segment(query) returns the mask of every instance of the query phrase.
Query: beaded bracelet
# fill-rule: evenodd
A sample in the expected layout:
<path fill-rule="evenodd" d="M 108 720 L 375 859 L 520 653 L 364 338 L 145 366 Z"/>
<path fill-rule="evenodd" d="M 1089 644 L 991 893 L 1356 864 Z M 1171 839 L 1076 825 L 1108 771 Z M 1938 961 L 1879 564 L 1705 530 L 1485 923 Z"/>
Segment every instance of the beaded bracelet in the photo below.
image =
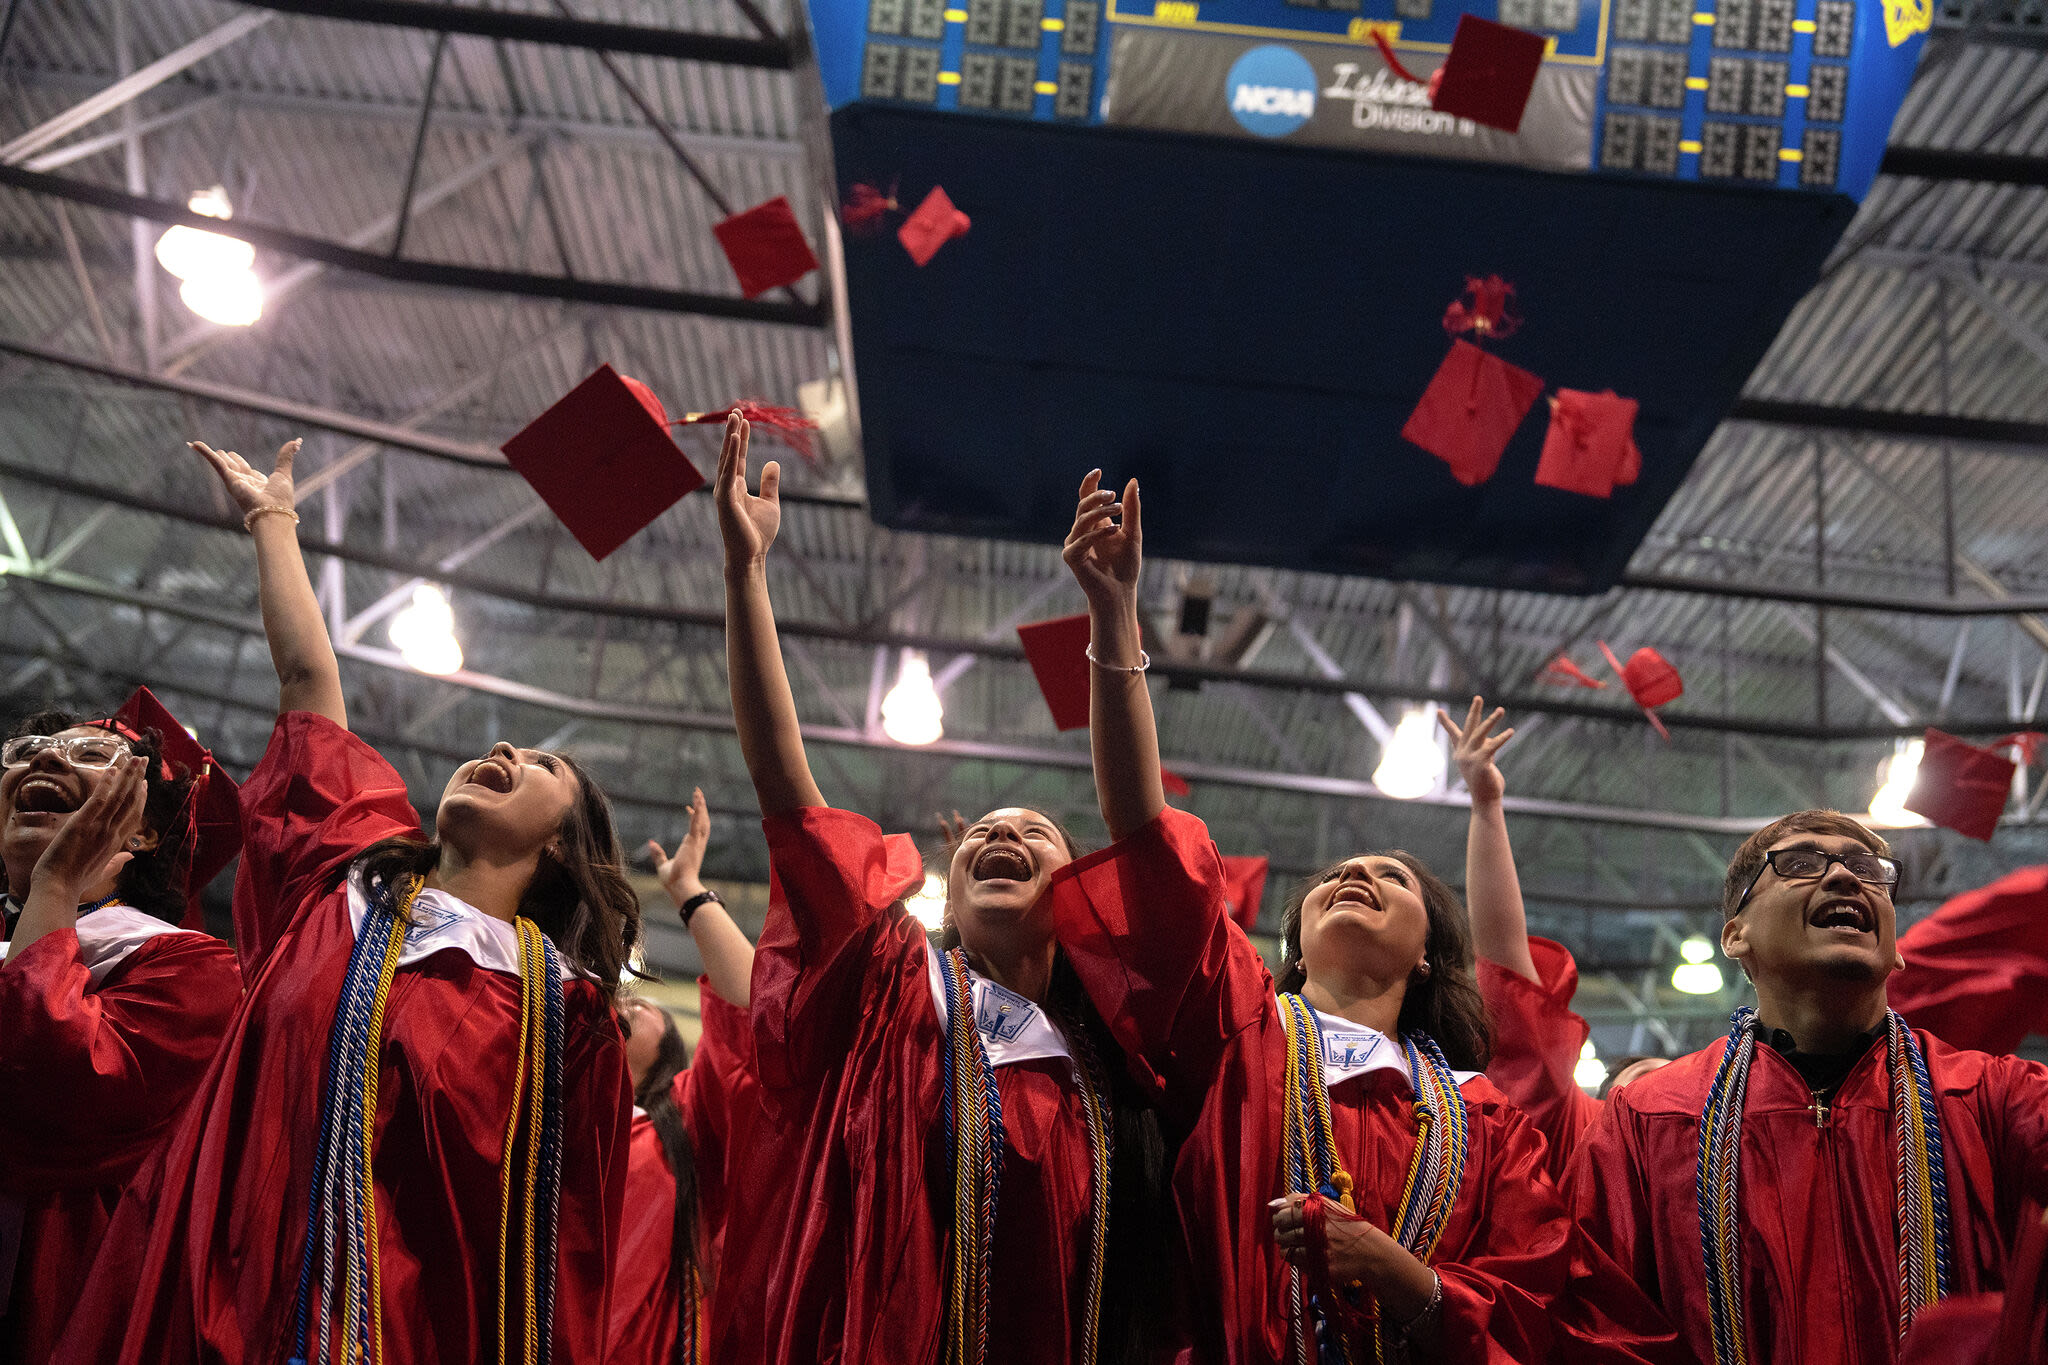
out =
<path fill-rule="evenodd" d="M 1151 661 L 1147 652 L 1140 649 L 1140 663 L 1131 666 L 1117 665 L 1107 663 L 1094 656 L 1092 643 L 1084 648 L 1084 652 L 1090 663 L 1106 671 L 1130 674 L 1138 674 L 1149 670 Z"/>
<path fill-rule="evenodd" d="M 294 508 L 288 506 L 266 505 L 250 509 L 245 515 L 244 522 L 245 531 L 253 533 L 253 524 L 258 517 L 268 514 L 275 514 L 289 517 L 292 523 L 296 525 L 301 521 L 300 516 Z"/>

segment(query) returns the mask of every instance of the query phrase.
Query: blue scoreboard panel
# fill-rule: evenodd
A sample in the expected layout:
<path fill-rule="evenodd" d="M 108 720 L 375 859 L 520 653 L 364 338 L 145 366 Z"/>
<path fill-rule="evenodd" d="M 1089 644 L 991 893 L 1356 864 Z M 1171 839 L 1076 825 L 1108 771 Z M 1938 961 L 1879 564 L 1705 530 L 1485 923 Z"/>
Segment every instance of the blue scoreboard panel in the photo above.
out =
<path fill-rule="evenodd" d="M 974 224 L 921 270 L 886 235 L 845 245 L 854 361 L 872 515 L 891 527 L 1058 542 L 1071 518 L 1073 487 L 1090 466 L 1146 479 L 1149 541 L 1160 555 L 1583 593 L 1612 584 L 1867 194 L 1930 21 L 1924 0 L 1480 0 L 1018 0 L 809 0 L 840 183 L 898 184 L 906 208 L 940 184 Z M 1437 321 L 1468 273 L 1512 279 L 1528 325 L 1494 350 L 1553 384 L 1637 397 L 1643 477 L 1602 500 L 1534 485 L 1546 404 L 1524 421 L 1493 479 L 1470 489 L 1398 433 L 1447 346 Z M 1380 42 L 1423 81 L 1442 62 L 1464 12 L 1544 34 L 1551 42 L 1519 131 L 1511 135 L 1439 112 L 1383 59 Z"/>

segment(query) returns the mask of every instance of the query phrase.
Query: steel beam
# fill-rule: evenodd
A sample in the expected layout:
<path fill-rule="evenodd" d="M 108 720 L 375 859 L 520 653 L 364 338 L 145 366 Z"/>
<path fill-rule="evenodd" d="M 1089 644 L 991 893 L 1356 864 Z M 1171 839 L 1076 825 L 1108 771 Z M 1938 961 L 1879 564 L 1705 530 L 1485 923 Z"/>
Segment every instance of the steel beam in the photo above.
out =
<path fill-rule="evenodd" d="M 747 299 L 614 281 L 592 281 L 475 266 L 398 259 L 345 246 L 337 242 L 237 219 L 223 221 L 194 213 L 184 206 L 77 180 L 0 165 L 0 185 L 157 223 L 189 226 L 246 241 L 255 246 L 357 273 L 400 283 L 772 324 L 818 328 L 828 323 L 823 305 Z"/>
<path fill-rule="evenodd" d="M 1743 397 L 1732 406 L 1725 420 L 1830 432 L 1936 441 L 1947 441 L 1995 448 L 2006 454 L 2022 454 L 2038 458 L 2048 452 L 2048 423 L 1909 412 L 1853 406 L 1838 406 L 1767 398 Z"/>
<path fill-rule="evenodd" d="M 781 38 L 750 38 L 416 0 L 244 0 L 261 8 L 308 16 L 445 33 L 459 33 L 500 40 L 775 70 L 790 70 L 796 57 L 791 43 Z"/>
<path fill-rule="evenodd" d="M 266 13 L 243 13 L 189 43 L 122 77 L 93 95 L 0 146 L 0 163 L 18 164 L 109 113 L 126 106 L 137 97 L 271 21 L 276 16 Z"/>
<path fill-rule="evenodd" d="M 1880 174 L 1936 181 L 1952 181 L 2041 187 L 2048 186 L 2048 158 L 1962 149 L 1888 146 L 1880 162 Z"/>
<path fill-rule="evenodd" d="M 225 96 L 214 94 L 192 100 L 176 108 L 140 121 L 131 129 L 124 128 L 96 135 L 27 158 L 21 163 L 27 169 L 40 172 L 52 171 L 99 153 L 121 147 L 131 137 L 145 136 L 226 104 Z"/>

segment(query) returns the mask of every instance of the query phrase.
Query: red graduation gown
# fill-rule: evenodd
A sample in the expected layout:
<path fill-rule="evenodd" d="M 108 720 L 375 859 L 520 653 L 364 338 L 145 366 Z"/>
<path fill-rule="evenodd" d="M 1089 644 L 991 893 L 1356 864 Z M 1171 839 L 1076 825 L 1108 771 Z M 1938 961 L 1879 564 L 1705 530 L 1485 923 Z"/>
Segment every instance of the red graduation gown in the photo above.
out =
<path fill-rule="evenodd" d="M 1250 1365 L 1289 1361 L 1286 1264 L 1273 1241 L 1268 1202 L 1287 1189 L 1283 1158 L 1286 1043 L 1270 975 L 1246 936 L 1226 917 L 1223 867 L 1201 821 L 1169 808 L 1143 830 L 1058 872 L 1050 891 L 1062 946 L 1121 1042 L 1140 1081 L 1154 1086 L 1183 1141 L 1172 1180 L 1192 1286 L 1194 1358 Z M 1664 1325 L 1610 1264 L 1575 1239 L 1562 1199 L 1544 1174 L 1544 1143 L 1534 1128 L 1483 1076 L 1461 1084 L 1469 1125 L 1469 1148 L 1457 1197 L 1432 1264 L 1443 1282 L 1442 1359 L 1479 1362 L 1675 1359 Z M 1389 1228 L 1417 1137 L 1406 1068 L 1372 1070 L 1337 1083 L 1330 1092 L 1334 1139 L 1341 1164 L 1354 1178 L 1360 1215 Z"/>
<path fill-rule="evenodd" d="M 1897 1353 L 1898 1291 L 1894 1193 L 1897 1152 L 1882 1042 L 1861 1057 L 1834 1097 L 1825 1128 L 1817 1127 L 1809 1091 L 1795 1069 L 1775 1050 L 1759 1043 L 1748 1081 L 1741 1154 L 1742 1253 L 1751 1360 L 1772 1365 L 1889 1365 Z M 1612 1095 L 1600 1120 L 1583 1137 L 1569 1189 L 1579 1223 L 1664 1307 L 1702 1363 L 1714 1360 L 1696 1191 L 1698 1120 L 1725 1046 L 1725 1039 L 1635 1081 Z M 1916 1030 L 1938 1100 L 1951 1213 L 1954 1295 L 2002 1288 L 2002 1268 L 2024 1198 L 2048 1193 L 2048 1066 L 1956 1049 Z"/>
<path fill-rule="evenodd" d="M 726 1274 L 761 1273 L 766 1286 L 765 1359 L 778 1362 L 935 1362 L 941 1359 L 946 1245 L 950 1230 L 952 1148 L 943 1095 L 945 1035 L 931 988 L 924 932 L 897 902 L 923 877 L 914 844 L 886 839 L 872 822 L 848 812 L 812 807 L 765 820 L 772 872 L 770 911 L 755 961 L 751 995 L 757 1063 L 765 1100 L 782 1133 L 780 1201 L 771 1208 L 764 1267 L 727 1266 Z M 1006 1136 L 1000 1202 L 991 1246 L 989 1360 L 1042 1365 L 1073 1359 L 1079 1339 L 1091 1209 L 1090 1158 L 1083 1107 L 1067 1058 L 1041 1058 L 996 1066 Z"/>
<path fill-rule="evenodd" d="M 643 1110 L 633 1109 L 625 1197 L 615 1275 L 611 1292 L 611 1346 L 608 1358 L 612 1365 L 673 1365 L 677 1343 L 679 1303 L 670 1275 L 674 1229 L 675 1181 L 658 1134 Z M 675 1078 L 672 1091 L 692 1147 L 698 1203 L 700 1275 L 707 1286 L 718 1284 L 718 1249 L 727 1203 L 726 1167 L 731 1158 L 731 1114 L 736 1102 L 753 1102 L 753 1087 L 743 1055 L 751 1048 L 747 1013 L 725 1002 L 700 978 L 702 1035 L 689 1067 Z M 707 1352 L 706 1359 L 725 1359 Z"/>
<path fill-rule="evenodd" d="M 1598 1118 L 1602 1102 L 1579 1087 L 1573 1075 L 1590 1026 L 1570 1008 L 1579 977 L 1571 952 L 1551 940 L 1531 936 L 1527 942 L 1541 980 L 1533 983 L 1517 972 L 1481 958 L 1477 963 L 1477 981 L 1492 1023 L 1493 1053 L 1485 1075 L 1525 1114 L 1543 1136 L 1547 1146 L 1545 1170 L 1553 1183 L 1562 1185 L 1580 1134 Z"/>
<path fill-rule="evenodd" d="M 330 1030 L 354 937 L 344 873 L 373 841 L 418 830 L 403 780 L 372 748 L 317 714 L 282 715 L 262 760 L 241 792 L 245 839 L 235 892 L 237 935 L 249 987 L 224 1044 L 186 1115 L 125 1196 L 56 1359 L 77 1365 L 274 1364 L 300 1352 L 291 1330 Z M 511 928 L 445 896 L 408 936 L 411 949 L 395 976 L 384 1022 L 373 1155 L 386 1365 L 425 1365 L 496 1358 L 501 1157 L 518 1045 L 520 985 L 515 972 L 482 965 L 493 944 L 502 963 Z M 565 983 L 564 1127 L 553 1358 L 562 1365 L 602 1359 L 607 1287 L 618 1233 L 630 1105 L 622 1043 L 604 992 L 580 978 Z M 522 1318 L 514 1264 L 511 1321 Z"/>
<path fill-rule="evenodd" d="M 1891 978 L 1886 988 L 1891 1005 L 1915 1027 L 1929 1031 L 1953 1047 L 2009 1054 L 2031 1033 L 2048 1033 L 2048 866 L 2018 870 L 1988 885 L 1952 899 L 1899 938 L 1907 966 Z"/>
<path fill-rule="evenodd" d="M 45 935 L 0 969 L 0 1276 L 12 1266 L 11 1282 L 0 1280 L 0 1363 L 47 1361 L 107 1228 L 122 1189 L 151 1150 L 164 1139 L 210 1063 L 241 993 L 240 974 L 231 947 L 204 933 L 185 931 L 125 905 L 111 905 L 84 916 L 76 928 Z"/>

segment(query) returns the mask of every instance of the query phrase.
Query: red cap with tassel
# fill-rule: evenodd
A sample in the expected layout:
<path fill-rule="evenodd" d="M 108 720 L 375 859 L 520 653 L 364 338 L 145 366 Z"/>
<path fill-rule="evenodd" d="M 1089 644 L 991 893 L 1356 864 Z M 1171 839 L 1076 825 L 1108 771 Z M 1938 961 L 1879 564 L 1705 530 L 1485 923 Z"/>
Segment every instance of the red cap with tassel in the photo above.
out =
<path fill-rule="evenodd" d="M 712 228 L 738 279 L 744 296 L 751 299 L 769 290 L 793 283 L 816 268 L 818 264 L 786 197 L 778 197 L 719 222 Z"/>
<path fill-rule="evenodd" d="M 1401 431 L 1403 438 L 1446 461 L 1458 482 L 1472 487 L 1492 478 L 1511 438 L 1544 388 L 1544 380 L 1461 339 L 1454 342 Z"/>
<path fill-rule="evenodd" d="M 2031 765 L 2045 736 L 2035 732 L 2018 732 L 2004 736 L 1983 749 L 1930 726 L 1925 732 L 1923 753 L 1912 790 L 1903 803 L 1905 808 L 1937 824 L 1978 840 L 1989 841 L 2008 802 L 2018 764 L 2004 755 L 2004 749 L 2019 748 L 2021 762 Z"/>
<path fill-rule="evenodd" d="M 1561 388 L 1550 401 L 1551 418 L 1534 480 L 1539 485 L 1604 499 L 1610 498 L 1615 487 L 1634 483 L 1641 473 L 1641 455 L 1632 434 L 1638 410 L 1637 402 L 1607 391 L 1593 393 Z"/>
<path fill-rule="evenodd" d="M 1655 713 L 1655 709 L 1683 695 L 1683 684 L 1677 669 L 1655 649 L 1645 646 L 1638 649 L 1624 666 L 1604 641 L 1599 641 L 1598 646 L 1609 663 L 1620 676 L 1625 687 L 1660 736 L 1669 741 L 1669 732 Z"/>
<path fill-rule="evenodd" d="M 1015 629 L 1058 731 L 1086 728 L 1089 724 L 1090 680 L 1086 651 L 1090 642 L 1089 615 L 1079 614 L 1020 625 Z"/>
<path fill-rule="evenodd" d="M 1465 13 L 1460 18 L 1448 55 L 1430 82 L 1431 105 L 1435 110 L 1514 134 L 1518 131 L 1548 45 L 1547 38 Z"/>
<path fill-rule="evenodd" d="M 145 686 L 130 696 L 112 717 L 88 722 L 139 743 L 150 731 L 156 734 L 162 756 L 160 776 L 165 779 L 192 778 L 184 800 L 168 828 L 159 831 L 158 857 L 172 860 L 172 882 L 185 890 L 186 908 L 180 927 L 197 930 L 205 927 L 199 894 L 239 851 L 243 837 L 237 784 L 216 766 L 212 756 Z"/>
<path fill-rule="evenodd" d="M 967 233 L 972 225 L 969 216 L 957 209 L 943 188 L 935 186 L 917 208 L 898 229 L 899 240 L 916 265 L 924 267 L 946 243 Z"/>

